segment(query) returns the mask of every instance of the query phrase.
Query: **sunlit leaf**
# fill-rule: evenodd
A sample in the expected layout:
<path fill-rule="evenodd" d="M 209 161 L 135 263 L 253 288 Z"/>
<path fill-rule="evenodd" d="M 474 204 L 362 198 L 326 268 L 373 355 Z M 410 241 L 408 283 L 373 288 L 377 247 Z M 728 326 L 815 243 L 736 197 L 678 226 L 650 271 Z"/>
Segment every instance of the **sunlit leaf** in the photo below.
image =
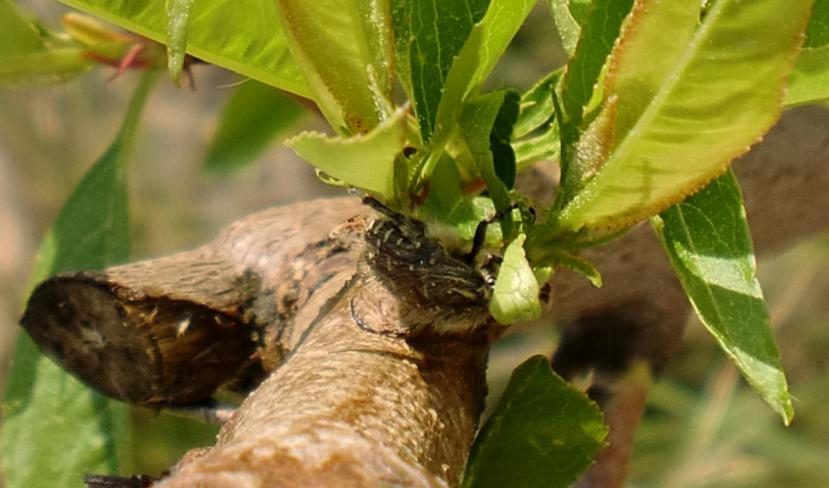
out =
<path fill-rule="evenodd" d="M 310 93 L 290 55 L 285 37 L 280 28 L 275 3 L 271 0 L 199 0 L 189 20 L 190 25 L 186 52 L 202 60 L 234 71 L 301 96 L 308 97 Z M 158 42 L 165 43 L 167 38 L 167 18 L 164 0 L 60 0 L 65 4 L 99 17 Z"/>
<path fill-rule="evenodd" d="M 307 132 L 287 140 L 286 144 L 326 176 L 338 180 L 344 185 L 351 186 L 370 192 L 388 201 L 394 197 L 394 160 L 401 152 L 406 142 L 405 111 L 400 109 L 392 118 L 385 121 L 367 134 L 348 137 L 328 137 L 323 134 Z"/>
<path fill-rule="evenodd" d="M 540 316 L 542 310 L 539 298 L 540 288 L 534 273 L 527 260 L 523 245 L 526 238 L 525 234 L 520 234 L 506 248 L 493 291 L 493 295 L 489 305 L 489 310 L 492 315 L 499 323 L 508 324 L 520 321 L 531 320 Z"/>
<path fill-rule="evenodd" d="M 183 68 L 186 51 L 190 14 L 192 6 L 193 0 L 166 0 L 167 26 L 168 68 L 174 83 L 178 86 L 180 82 L 181 73 Z"/>
<path fill-rule="evenodd" d="M 393 50 L 390 13 L 388 2 L 384 0 L 338 0 L 308 1 L 276 0 L 277 11 L 293 55 L 315 100 L 331 125 L 342 135 L 365 133 L 377 125 L 387 114 L 385 109 L 393 75 L 391 64 Z"/>
<path fill-rule="evenodd" d="M 534 356 L 514 370 L 501 399 L 479 433 L 472 448 L 462 487 L 467 488 L 501 488 L 505 487 L 538 488 L 564 488 L 570 486 L 591 463 L 601 448 L 608 431 L 598 406 L 552 371 L 549 360 L 542 356 Z"/>
<path fill-rule="evenodd" d="M 88 388 L 38 352 L 36 347 L 26 335 L 19 338 L 14 354 L 3 406 L 2 450 L 6 487 L 21 488 L 56 486 L 80 486 L 83 475 L 90 472 L 117 473 L 128 420 L 126 405 L 105 398 Z M 60 271 L 96 269 L 127 259 L 130 244 L 127 205 L 126 160 L 131 148 L 141 111 L 154 75 L 150 74 L 142 80 L 129 106 L 125 120 L 113 144 L 89 170 L 67 201 L 41 246 L 32 282 L 37 282 Z"/>
<path fill-rule="evenodd" d="M 704 190 L 665 211 L 656 226 L 664 247 L 685 290 L 701 321 L 735 363 L 749 382 L 783 419 L 788 425 L 794 413 L 778 350 L 770 328 L 768 311 L 756 274 L 755 259 L 739 187 L 733 173 L 729 172 L 708 185 Z"/>
<path fill-rule="evenodd" d="M 611 234 L 670 206 L 701 187 L 721 173 L 734 158 L 744 153 L 779 117 L 785 78 L 798 51 L 812 0 L 758 0 L 748 3 L 736 0 L 720 0 L 712 4 L 700 24 L 697 2 L 666 2 L 638 0 L 623 29 L 622 39 L 614 47 L 605 89 L 606 108 L 616 110 L 609 156 L 592 164 L 602 169 L 567 204 L 559 216 L 559 229 L 567 234 L 584 229 L 580 239 L 593 239 Z"/>
<path fill-rule="evenodd" d="M 253 80 L 249 80 L 235 89 L 225 105 L 220 116 L 217 130 L 208 148 L 204 168 L 207 172 L 222 173 L 242 167 L 252 161 L 266 149 L 269 144 L 295 126 L 307 112 L 289 96 L 269 86 Z"/>

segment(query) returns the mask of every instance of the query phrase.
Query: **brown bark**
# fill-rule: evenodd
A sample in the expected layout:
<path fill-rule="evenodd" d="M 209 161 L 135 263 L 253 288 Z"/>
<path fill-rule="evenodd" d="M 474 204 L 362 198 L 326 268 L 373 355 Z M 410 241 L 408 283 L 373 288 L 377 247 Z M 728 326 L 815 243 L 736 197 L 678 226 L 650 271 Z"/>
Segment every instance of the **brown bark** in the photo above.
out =
<path fill-rule="evenodd" d="M 377 215 L 351 197 L 269 210 L 241 220 L 204 248 L 167 258 L 109 269 L 106 273 L 54 279 L 36 290 L 23 322 L 48 354 L 70 364 L 72 354 L 87 354 L 82 364 L 110 364 L 125 360 L 96 346 L 99 336 L 117 343 L 123 321 L 115 306 L 132 306 L 125 322 L 146 339 L 144 356 L 124 345 L 123 352 L 147 363 L 139 381 L 110 380 L 109 393 L 155 405 L 190 401 L 208 395 L 223 382 L 239 387 L 256 381 L 257 372 L 274 371 L 222 429 L 216 447 L 187 455 L 162 486 L 456 486 L 477 424 L 486 390 L 483 382 L 487 345 L 499 332 L 482 318 L 477 284 L 450 296 L 430 297 L 429 281 L 467 275 L 437 251 L 424 255 L 431 265 L 449 266 L 444 274 L 426 274 L 409 259 L 414 248 L 406 248 L 394 258 L 410 263 L 412 273 L 392 277 L 376 250 L 387 242 L 362 240 Z M 644 406 L 642 385 L 624 389 L 632 364 L 646 364 L 657 373 L 678 347 L 688 305 L 651 231 L 641 225 L 616 242 L 584 253 L 604 275 L 605 287 L 595 290 L 581 277 L 566 271 L 556 274 L 551 295 L 556 316 L 571 324 L 553 363 L 564 375 L 595 372 L 594 395 L 605 408 L 611 427 L 611 445 L 584 480 L 585 486 L 614 486 L 621 482 L 630 452 L 632 432 Z M 758 249 L 763 252 L 789 244 L 826 227 L 829 201 L 821 196 L 829 184 L 827 113 L 813 107 L 789 113 L 762 145 L 737 164 Z M 169 337 L 202 331 L 187 357 L 166 358 L 156 330 Z M 90 301 L 59 296 L 59 280 L 75 280 L 82 292 L 93 294 L 108 320 L 92 322 Z M 50 339 L 61 326 L 87 340 L 57 346 Z M 181 383 L 192 377 L 204 378 L 198 391 L 179 398 Z M 222 334 L 231 328 L 250 341 L 236 346 Z M 205 360 L 216 347 L 228 348 L 219 364 Z M 185 372 L 177 381 L 169 381 L 171 364 Z M 109 368 L 102 366 L 85 379 L 93 381 Z M 429 308 L 424 296 L 443 305 Z M 154 394 L 121 394 L 149 389 Z M 441 335 L 435 330 L 465 331 Z"/>

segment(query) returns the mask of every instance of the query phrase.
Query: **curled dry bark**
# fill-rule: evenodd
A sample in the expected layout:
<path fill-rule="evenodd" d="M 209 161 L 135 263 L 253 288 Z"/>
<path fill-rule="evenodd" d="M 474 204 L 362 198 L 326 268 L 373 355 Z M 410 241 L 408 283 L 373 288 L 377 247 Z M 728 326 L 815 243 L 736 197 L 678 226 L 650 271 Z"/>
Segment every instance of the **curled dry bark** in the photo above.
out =
<path fill-rule="evenodd" d="M 265 379 L 223 427 L 215 447 L 190 452 L 158 486 L 457 486 L 478 422 L 486 392 L 484 376 L 488 346 L 501 331 L 485 318 L 485 289 L 439 249 L 422 250 L 415 223 L 399 222 L 392 228 L 377 227 L 377 214 L 350 197 L 268 210 L 238 221 L 211 243 L 195 251 L 93 273 L 56 277 L 37 288 L 22 323 L 46 352 L 110 395 L 149 405 L 187 403 L 208 397 L 218 386 L 243 390 Z M 566 377 L 591 369 L 596 374 L 591 393 L 603 406 L 611 427 L 610 444 L 582 481 L 583 486 L 620 487 L 651 372 L 659 372 L 678 346 L 688 304 L 648 227 L 640 226 L 618 241 L 586 253 L 604 275 L 605 287 L 596 290 L 575 274 L 557 273 L 551 295 L 555 314 L 568 325 L 553 364 Z M 829 200 L 821 197 L 829 185 L 827 113 L 813 107 L 789 113 L 763 144 L 736 165 L 745 193 L 756 244 L 761 253 L 783 246 L 826 228 Z M 459 283 L 454 291 L 437 298 L 429 282 Z M 413 241 L 393 232 L 415 224 Z"/>

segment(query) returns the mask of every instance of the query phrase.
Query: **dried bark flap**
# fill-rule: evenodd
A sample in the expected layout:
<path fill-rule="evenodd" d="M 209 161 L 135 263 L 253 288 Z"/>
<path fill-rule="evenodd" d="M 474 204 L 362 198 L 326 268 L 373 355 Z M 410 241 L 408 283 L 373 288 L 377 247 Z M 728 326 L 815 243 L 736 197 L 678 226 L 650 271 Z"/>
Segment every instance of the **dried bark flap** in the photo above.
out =
<path fill-rule="evenodd" d="M 232 379 L 254 353 L 248 325 L 237 319 L 196 303 L 164 297 L 147 296 L 109 282 L 105 274 L 84 273 L 73 275 L 62 275 L 49 279 L 37 287 L 30 298 L 21 323 L 43 352 L 69 371 L 98 390 L 117 399 L 149 406 L 193 403 L 208 399 L 218 387 Z"/>

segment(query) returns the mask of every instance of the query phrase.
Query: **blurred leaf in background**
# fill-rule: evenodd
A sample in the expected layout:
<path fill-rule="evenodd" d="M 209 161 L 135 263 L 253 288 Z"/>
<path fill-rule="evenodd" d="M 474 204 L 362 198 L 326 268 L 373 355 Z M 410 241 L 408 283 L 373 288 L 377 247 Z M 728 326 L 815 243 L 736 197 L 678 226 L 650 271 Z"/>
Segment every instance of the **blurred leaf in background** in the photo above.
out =
<path fill-rule="evenodd" d="M 10 0 L 0 0 L 0 17 L 2 24 L 0 31 L 0 87 L 15 87 L 56 83 L 69 79 L 91 68 L 95 62 L 84 55 L 86 50 L 66 40 L 57 38 L 33 19 L 29 18 Z"/>
<path fill-rule="evenodd" d="M 219 117 L 218 127 L 208 147 L 203 169 L 209 173 L 225 173 L 247 165 L 268 148 L 271 143 L 296 127 L 308 112 L 288 95 L 274 88 L 254 80 L 248 80 L 236 87 L 224 106 Z"/>
<path fill-rule="evenodd" d="M 125 404 L 107 399 L 81 383 L 39 352 L 26 334 L 20 336 L 13 359 L 3 404 L 2 453 L 6 487 L 77 486 L 86 472 L 115 473 L 126 460 L 124 448 L 128 440 L 129 410 Z M 97 269 L 128 259 L 130 246 L 126 170 L 126 161 L 132 147 L 140 116 L 155 75 L 148 72 L 141 80 L 130 104 L 123 124 L 111 146 L 89 170 L 67 201 L 40 247 L 37 265 L 32 277 L 33 284 L 61 271 Z"/>

